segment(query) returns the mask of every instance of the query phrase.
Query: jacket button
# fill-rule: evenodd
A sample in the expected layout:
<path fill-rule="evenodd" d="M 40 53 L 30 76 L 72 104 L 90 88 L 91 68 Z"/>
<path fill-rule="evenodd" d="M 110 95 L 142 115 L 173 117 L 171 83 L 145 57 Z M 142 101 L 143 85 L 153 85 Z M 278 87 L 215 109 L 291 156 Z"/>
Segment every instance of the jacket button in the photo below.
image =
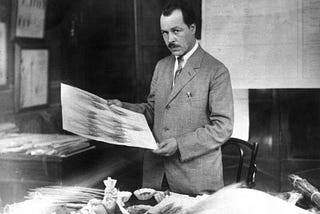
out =
<path fill-rule="evenodd" d="M 172 107 L 169 105 L 167 105 L 166 108 L 168 110 Z"/>
<path fill-rule="evenodd" d="M 168 127 L 164 127 L 164 131 L 169 131 L 170 129 Z"/>

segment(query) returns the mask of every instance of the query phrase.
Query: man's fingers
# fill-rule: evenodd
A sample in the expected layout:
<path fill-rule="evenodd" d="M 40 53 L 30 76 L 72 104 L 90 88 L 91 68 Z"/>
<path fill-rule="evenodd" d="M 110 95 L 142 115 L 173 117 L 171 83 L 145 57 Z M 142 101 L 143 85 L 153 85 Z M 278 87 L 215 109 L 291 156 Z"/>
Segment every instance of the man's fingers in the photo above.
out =
<path fill-rule="evenodd" d="M 166 154 L 164 153 L 166 152 L 161 149 L 158 149 L 151 151 L 155 154 L 162 155 Z"/>
<path fill-rule="evenodd" d="M 107 99 L 107 104 L 110 105 L 114 105 L 120 107 L 122 107 L 122 102 L 120 100 L 116 99 L 109 99 L 108 101 Z"/>
<path fill-rule="evenodd" d="M 161 142 L 159 145 L 159 149 L 161 149 L 165 147 L 168 143 L 165 141 Z"/>
<path fill-rule="evenodd" d="M 157 154 L 163 156 L 169 156 L 169 154 L 166 148 L 161 148 L 151 151 L 155 154 Z"/>
<path fill-rule="evenodd" d="M 152 151 L 156 154 L 161 154 L 165 153 L 165 147 L 166 143 L 165 142 L 161 142 L 158 146 L 159 146 L 159 148 Z"/>

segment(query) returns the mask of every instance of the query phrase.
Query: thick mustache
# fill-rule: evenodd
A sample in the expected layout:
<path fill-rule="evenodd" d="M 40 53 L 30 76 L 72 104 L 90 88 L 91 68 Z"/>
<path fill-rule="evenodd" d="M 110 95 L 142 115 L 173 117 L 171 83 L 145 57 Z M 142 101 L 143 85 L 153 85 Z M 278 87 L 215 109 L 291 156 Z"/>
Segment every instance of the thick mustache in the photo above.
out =
<path fill-rule="evenodd" d="M 180 46 L 173 43 L 169 43 L 168 47 L 171 48 L 175 48 L 180 47 Z"/>

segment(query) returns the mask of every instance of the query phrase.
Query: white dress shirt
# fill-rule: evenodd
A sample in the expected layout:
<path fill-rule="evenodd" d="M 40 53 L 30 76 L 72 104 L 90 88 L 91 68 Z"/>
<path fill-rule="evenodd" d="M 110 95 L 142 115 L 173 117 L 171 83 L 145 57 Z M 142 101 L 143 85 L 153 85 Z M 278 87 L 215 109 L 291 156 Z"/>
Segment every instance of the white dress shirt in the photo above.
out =
<path fill-rule="evenodd" d="M 181 64 L 182 68 L 184 67 L 187 61 L 196 50 L 198 47 L 199 45 L 197 40 L 195 43 L 195 44 L 191 50 L 184 55 L 182 56 L 183 60 Z M 178 67 L 178 56 L 175 56 L 175 62 L 174 66 L 173 79 L 174 79 L 176 71 L 177 71 Z M 174 80 L 172 83 L 172 86 L 174 86 Z"/>

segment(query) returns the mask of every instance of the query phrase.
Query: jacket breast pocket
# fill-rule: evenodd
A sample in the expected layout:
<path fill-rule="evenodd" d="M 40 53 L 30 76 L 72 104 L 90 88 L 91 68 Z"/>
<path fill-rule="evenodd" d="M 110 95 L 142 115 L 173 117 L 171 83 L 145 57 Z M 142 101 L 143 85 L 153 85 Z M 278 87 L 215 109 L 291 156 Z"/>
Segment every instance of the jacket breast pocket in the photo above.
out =
<path fill-rule="evenodd" d="M 201 108 L 205 106 L 207 102 L 207 99 L 205 97 L 201 96 L 198 95 L 194 93 L 193 95 L 191 92 L 187 92 L 186 95 L 187 103 L 191 106 L 189 107 L 196 108 Z"/>

